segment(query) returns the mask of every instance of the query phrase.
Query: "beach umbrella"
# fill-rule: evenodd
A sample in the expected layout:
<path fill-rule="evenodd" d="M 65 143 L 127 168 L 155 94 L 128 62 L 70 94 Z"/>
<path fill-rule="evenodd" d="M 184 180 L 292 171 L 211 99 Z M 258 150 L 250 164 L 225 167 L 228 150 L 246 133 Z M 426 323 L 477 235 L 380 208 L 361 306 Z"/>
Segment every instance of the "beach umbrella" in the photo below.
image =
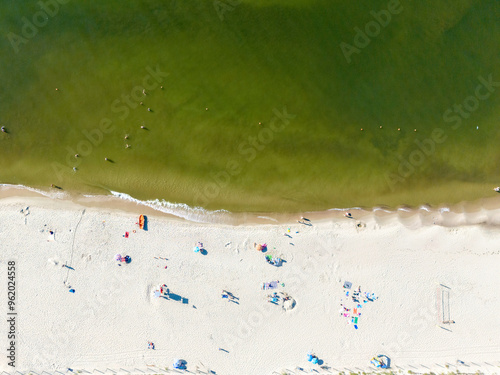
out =
<path fill-rule="evenodd" d="M 197 245 L 195 248 L 194 246 L 194 252 L 196 253 L 200 251 L 200 249 Z"/>
<path fill-rule="evenodd" d="M 116 254 L 115 256 L 115 260 L 118 261 L 120 261 L 122 258 L 121 254 Z"/>
<path fill-rule="evenodd" d="M 173 367 L 176 369 L 186 369 L 186 361 L 178 359 L 176 359 L 175 361 L 174 359 Z"/>
<path fill-rule="evenodd" d="M 318 363 L 318 358 L 317 357 L 313 357 L 311 361 L 311 363 L 316 364 Z"/>

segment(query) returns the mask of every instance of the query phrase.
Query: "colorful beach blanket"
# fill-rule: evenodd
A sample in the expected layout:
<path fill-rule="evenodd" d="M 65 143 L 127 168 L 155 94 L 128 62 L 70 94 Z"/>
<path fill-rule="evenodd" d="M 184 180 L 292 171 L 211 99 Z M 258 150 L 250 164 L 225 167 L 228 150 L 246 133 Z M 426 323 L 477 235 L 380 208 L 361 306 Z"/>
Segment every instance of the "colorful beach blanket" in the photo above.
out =
<path fill-rule="evenodd" d="M 263 290 L 274 289 L 278 287 L 278 281 L 273 281 L 271 282 L 262 284 L 262 288 Z"/>

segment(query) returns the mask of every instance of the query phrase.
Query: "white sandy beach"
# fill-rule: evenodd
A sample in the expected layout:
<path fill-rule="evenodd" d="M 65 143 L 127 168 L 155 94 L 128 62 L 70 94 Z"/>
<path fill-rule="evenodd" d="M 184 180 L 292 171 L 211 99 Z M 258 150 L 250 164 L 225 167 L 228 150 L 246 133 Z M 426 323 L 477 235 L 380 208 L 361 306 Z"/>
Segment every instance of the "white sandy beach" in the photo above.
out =
<path fill-rule="evenodd" d="M 148 231 L 138 230 L 138 214 L 101 207 L 86 207 L 67 201 L 28 197 L 10 197 L 0 201 L 0 264 L 3 285 L 7 285 L 7 261 L 16 261 L 16 369 L 9 366 L 7 357 L 7 324 L 1 324 L 2 353 L 0 363 L 1 371 L 87 371 L 112 369 L 122 373 L 161 372 L 171 368 L 174 359 L 185 359 L 190 373 L 215 373 L 219 375 L 265 375 L 288 370 L 297 374 L 314 370 L 320 373 L 372 371 L 371 358 L 379 353 L 391 357 L 391 369 L 418 372 L 500 372 L 500 246 L 500 228 L 494 225 L 442 226 L 443 217 L 408 213 L 382 216 L 364 215 L 361 229 L 356 226 L 356 218 L 312 220 L 310 226 L 297 223 L 245 225 L 200 224 L 148 214 Z M 341 303 L 351 308 L 352 300 L 345 296 L 344 281 L 352 281 L 352 288 L 376 294 L 377 299 L 362 304 L 356 330 L 348 317 L 340 316 Z M 267 295 L 274 292 L 261 290 L 262 283 L 279 280 L 278 292 L 286 292 L 296 300 L 296 307 L 287 311 L 267 301 Z M 268 243 L 268 254 L 282 257 L 286 262 L 279 269 L 267 263 L 263 254 L 254 248 L 254 243 Z M 168 286 L 172 298 L 154 298 L 151 293 L 161 283 Z M 0 295 L 2 318 L 7 319 L 7 287 L 2 287 Z M 131 256 L 131 263 L 118 266 L 113 257 L 118 253 Z M 476 214 L 485 216 L 491 224 L 499 221 L 500 213 L 482 211 Z M 232 292 L 238 299 L 236 304 L 220 297 L 223 289 Z M 321 360 L 317 366 L 305 359 L 310 350 Z M 206 255 L 192 252 L 198 240 L 204 244 Z M 48 241 L 50 229 L 55 232 L 55 241 Z M 155 350 L 147 349 L 148 340 L 155 343 Z M 455 223 L 450 212 L 448 223 Z M 444 319 L 455 323 L 443 324 Z"/>

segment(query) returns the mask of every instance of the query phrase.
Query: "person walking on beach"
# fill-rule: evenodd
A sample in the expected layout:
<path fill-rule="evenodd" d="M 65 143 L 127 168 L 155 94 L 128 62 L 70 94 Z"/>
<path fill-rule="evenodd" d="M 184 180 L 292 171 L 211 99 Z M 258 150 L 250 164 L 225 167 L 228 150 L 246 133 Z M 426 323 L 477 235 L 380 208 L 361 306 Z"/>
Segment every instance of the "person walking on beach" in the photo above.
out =
<path fill-rule="evenodd" d="M 235 297 L 234 294 L 225 290 L 223 290 L 222 293 L 223 298 L 228 298 L 232 301 L 239 299 L 240 298 Z M 228 297 L 224 297 L 225 294 Z"/>
<path fill-rule="evenodd" d="M 235 297 L 232 293 L 225 290 L 223 290 L 222 293 L 222 298 L 225 298 L 229 301 L 227 302 L 232 302 L 238 304 L 238 302 L 236 300 L 240 298 Z"/>

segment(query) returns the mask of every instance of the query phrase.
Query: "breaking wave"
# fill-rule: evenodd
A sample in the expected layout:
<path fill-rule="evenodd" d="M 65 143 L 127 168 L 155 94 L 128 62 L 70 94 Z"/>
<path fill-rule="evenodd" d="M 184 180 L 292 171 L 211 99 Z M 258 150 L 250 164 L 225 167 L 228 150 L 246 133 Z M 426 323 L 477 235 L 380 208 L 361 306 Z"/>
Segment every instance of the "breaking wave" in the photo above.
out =
<path fill-rule="evenodd" d="M 133 197 L 128 194 L 113 191 L 109 191 L 113 196 L 120 199 L 136 203 L 136 204 L 146 206 L 158 211 L 176 216 L 190 221 L 202 223 L 222 223 L 229 224 L 233 222 L 232 215 L 229 211 L 223 210 L 217 210 L 213 211 L 205 209 L 201 207 L 192 207 L 186 204 L 180 203 L 174 203 L 159 199 L 149 200 L 140 200 Z"/>

